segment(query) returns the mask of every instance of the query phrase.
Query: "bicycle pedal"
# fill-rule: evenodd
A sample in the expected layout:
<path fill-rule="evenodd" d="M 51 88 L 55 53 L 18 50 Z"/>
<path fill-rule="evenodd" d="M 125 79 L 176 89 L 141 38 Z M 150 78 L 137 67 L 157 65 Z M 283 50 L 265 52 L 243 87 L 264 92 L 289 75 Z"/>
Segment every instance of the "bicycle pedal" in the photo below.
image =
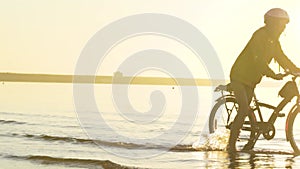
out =
<path fill-rule="evenodd" d="M 285 117 L 285 113 L 278 113 L 278 117 Z"/>

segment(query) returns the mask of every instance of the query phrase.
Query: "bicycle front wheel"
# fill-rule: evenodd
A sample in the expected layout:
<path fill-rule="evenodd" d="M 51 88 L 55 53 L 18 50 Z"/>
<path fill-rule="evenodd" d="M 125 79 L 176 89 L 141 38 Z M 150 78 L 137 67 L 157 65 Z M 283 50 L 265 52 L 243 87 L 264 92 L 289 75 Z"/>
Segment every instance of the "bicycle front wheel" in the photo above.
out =
<path fill-rule="evenodd" d="M 291 145 L 294 150 L 295 154 L 300 155 L 300 119 L 300 106 L 298 105 L 296 106 L 294 106 L 290 112 L 286 123 L 288 135 L 287 134 L 288 140 L 289 140 Z"/>

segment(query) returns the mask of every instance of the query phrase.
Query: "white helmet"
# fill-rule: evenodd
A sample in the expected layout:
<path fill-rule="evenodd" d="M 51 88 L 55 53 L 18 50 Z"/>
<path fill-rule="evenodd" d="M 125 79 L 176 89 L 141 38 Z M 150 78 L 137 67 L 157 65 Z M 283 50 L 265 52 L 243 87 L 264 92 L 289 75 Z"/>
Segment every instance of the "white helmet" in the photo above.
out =
<path fill-rule="evenodd" d="M 289 17 L 288 13 L 284 10 L 280 8 L 273 8 L 271 9 L 267 12 L 266 13 L 264 16 L 264 22 L 267 24 L 269 20 L 279 19 L 282 20 L 286 20 L 286 23 L 290 22 L 289 21 Z"/>

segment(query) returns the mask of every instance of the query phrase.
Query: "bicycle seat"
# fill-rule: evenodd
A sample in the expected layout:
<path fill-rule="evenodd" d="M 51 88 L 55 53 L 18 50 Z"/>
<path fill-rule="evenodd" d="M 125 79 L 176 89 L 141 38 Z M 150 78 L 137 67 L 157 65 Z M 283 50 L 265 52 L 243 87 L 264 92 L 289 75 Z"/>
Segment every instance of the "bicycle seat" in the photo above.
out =
<path fill-rule="evenodd" d="M 232 83 L 229 83 L 225 85 L 220 85 L 216 87 L 214 91 L 216 92 L 221 91 L 233 92 L 233 90 L 231 84 Z"/>

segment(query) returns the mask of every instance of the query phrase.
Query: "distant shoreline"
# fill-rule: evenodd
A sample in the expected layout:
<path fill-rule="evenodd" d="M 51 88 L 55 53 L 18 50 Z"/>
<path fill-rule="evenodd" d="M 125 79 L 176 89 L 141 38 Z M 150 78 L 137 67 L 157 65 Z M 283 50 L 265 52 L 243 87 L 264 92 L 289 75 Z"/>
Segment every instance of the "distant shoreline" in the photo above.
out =
<path fill-rule="evenodd" d="M 147 85 L 168 85 L 191 86 L 212 86 L 227 83 L 229 81 L 221 80 L 199 79 L 177 78 L 153 77 L 135 77 L 125 76 L 118 74 L 114 76 L 102 76 L 80 75 L 68 75 L 46 74 L 40 74 L 18 73 L 0 73 L 0 81 L 5 82 L 26 82 L 49 83 L 84 83 L 107 84 L 124 84 Z"/>
<path fill-rule="evenodd" d="M 157 85 L 180 86 L 216 86 L 221 84 L 225 84 L 229 83 L 229 80 L 213 79 L 206 79 L 198 78 L 194 79 L 182 78 L 177 78 L 155 77 L 144 77 L 140 76 L 134 77 L 128 76 L 124 76 L 121 74 L 116 74 L 113 76 L 103 76 L 81 75 L 74 75 L 42 74 L 19 73 L 0 73 L 0 82 L 11 82 L 46 83 L 83 83 L 106 84 L 120 84 L 143 85 Z M 258 86 L 267 87 L 277 87 L 282 85 L 282 82 L 286 82 L 286 80 L 282 81 L 277 81 L 271 80 L 269 81 L 264 81 Z"/>

